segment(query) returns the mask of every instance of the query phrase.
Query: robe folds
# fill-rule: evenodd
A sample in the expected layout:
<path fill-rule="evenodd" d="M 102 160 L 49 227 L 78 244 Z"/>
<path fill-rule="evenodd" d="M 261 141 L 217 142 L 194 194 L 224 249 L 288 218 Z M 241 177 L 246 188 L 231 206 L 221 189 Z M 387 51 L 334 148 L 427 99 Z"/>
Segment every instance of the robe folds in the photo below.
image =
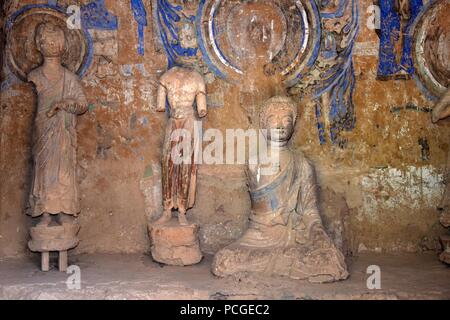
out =
<path fill-rule="evenodd" d="M 33 146 L 32 152 L 34 165 L 31 194 L 30 193 L 31 216 L 36 217 L 46 213 L 55 215 L 61 213 L 77 216 L 80 211 L 78 185 L 76 175 L 76 160 L 77 135 L 76 131 L 77 115 L 87 112 L 87 102 L 78 77 L 67 69 L 63 69 L 61 79 L 52 83 L 46 78 L 41 67 L 31 72 L 28 78 L 35 84 L 38 94 L 38 106 L 34 125 Z M 53 117 L 49 118 L 47 114 L 54 104 L 63 101 L 70 101 L 70 112 L 63 110 L 58 111 Z"/>

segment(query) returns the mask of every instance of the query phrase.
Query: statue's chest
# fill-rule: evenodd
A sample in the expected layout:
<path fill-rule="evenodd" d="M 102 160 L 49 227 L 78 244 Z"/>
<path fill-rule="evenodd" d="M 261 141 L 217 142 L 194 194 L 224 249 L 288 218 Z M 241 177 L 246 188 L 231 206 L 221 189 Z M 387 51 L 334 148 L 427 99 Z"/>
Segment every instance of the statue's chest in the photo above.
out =
<path fill-rule="evenodd" d="M 165 81 L 166 85 L 171 93 L 182 92 L 187 93 L 191 93 L 196 91 L 197 87 L 197 83 L 196 79 L 192 73 L 182 70 L 172 73 L 167 77 Z"/>
<path fill-rule="evenodd" d="M 49 81 L 46 77 L 42 76 L 37 78 L 34 82 L 38 96 L 38 106 L 40 107 L 47 108 L 49 104 L 53 104 L 55 101 L 59 101 L 64 99 L 63 94 L 64 96 L 64 83 L 57 78 L 55 81 Z"/>
<path fill-rule="evenodd" d="M 251 171 L 251 172 L 256 183 L 255 187 L 258 188 L 269 183 L 270 183 L 279 177 L 281 173 L 286 171 L 290 165 L 290 158 L 281 156 L 279 157 L 272 157 L 268 163 L 260 164 L 256 165 Z"/>
<path fill-rule="evenodd" d="M 191 81 L 191 82 L 181 79 L 177 79 L 177 80 L 173 82 L 168 85 L 169 92 L 168 92 L 170 96 L 175 97 L 180 97 L 187 96 L 185 95 L 191 96 L 196 94 L 197 88 L 196 84 Z"/>

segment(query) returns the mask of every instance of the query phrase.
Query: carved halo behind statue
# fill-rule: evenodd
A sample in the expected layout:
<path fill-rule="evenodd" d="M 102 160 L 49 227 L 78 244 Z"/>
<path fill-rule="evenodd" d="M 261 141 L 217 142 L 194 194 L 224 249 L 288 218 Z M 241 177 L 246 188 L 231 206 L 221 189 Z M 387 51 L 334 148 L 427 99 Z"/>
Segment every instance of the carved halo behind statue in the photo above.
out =
<path fill-rule="evenodd" d="M 61 28 L 64 32 L 66 40 L 66 49 L 62 59 L 63 66 L 75 73 L 81 76 L 81 72 L 89 61 L 88 54 L 88 43 L 86 35 L 83 29 L 69 29 L 67 26 L 67 17 L 64 13 L 51 8 L 41 7 L 26 8 L 14 14 L 8 21 L 7 28 L 8 39 L 7 40 L 7 58 L 10 69 L 16 75 L 23 81 L 27 81 L 27 75 L 34 69 L 42 64 L 43 58 L 37 48 L 35 40 L 35 32 L 38 25 L 44 22 L 49 22 Z"/>

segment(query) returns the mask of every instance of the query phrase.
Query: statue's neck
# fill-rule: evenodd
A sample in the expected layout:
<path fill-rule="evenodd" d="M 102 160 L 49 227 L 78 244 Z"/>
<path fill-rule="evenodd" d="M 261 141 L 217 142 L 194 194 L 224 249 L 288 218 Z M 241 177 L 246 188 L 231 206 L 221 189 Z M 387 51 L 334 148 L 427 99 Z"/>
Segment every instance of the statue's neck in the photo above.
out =
<path fill-rule="evenodd" d="M 45 57 L 44 60 L 43 67 L 46 68 L 54 69 L 55 68 L 60 68 L 61 66 L 61 57 Z"/>
<path fill-rule="evenodd" d="M 269 141 L 268 143 L 268 147 L 272 149 L 277 149 L 281 151 L 289 149 L 288 148 L 288 142 L 286 141 Z"/>
<path fill-rule="evenodd" d="M 59 57 L 45 57 L 44 62 L 42 66 L 42 72 L 44 76 L 47 80 L 51 82 L 58 81 L 62 78 L 63 69 L 61 63 L 61 58 Z"/>

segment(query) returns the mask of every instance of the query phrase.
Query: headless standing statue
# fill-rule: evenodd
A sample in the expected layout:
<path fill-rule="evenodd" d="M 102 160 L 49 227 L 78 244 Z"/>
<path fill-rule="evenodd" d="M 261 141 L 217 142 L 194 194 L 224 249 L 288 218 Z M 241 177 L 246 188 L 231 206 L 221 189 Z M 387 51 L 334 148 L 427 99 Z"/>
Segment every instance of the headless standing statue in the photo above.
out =
<path fill-rule="evenodd" d="M 158 93 L 158 111 L 162 112 L 166 111 L 166 101 L 168 100 L 170 108 L 169 112 L 170 116 L 167 127 L 162 160 L 163 198 L 164 213 L 157 223 L 166 223 L 172 218 L 172 209 L 178 209 L 178 218 L 180 225 L 187 225 L 186 212 L 193 207 L 195 200 L 197 167 L 194 162 L 195 153 L 199 146 L 194 143 L 194 124 L 196 120 L 194 102 L 197 103 L 198 116 L 201 118 L 206 116 L 207 112 L 205 88 L 205 82 L 199 73 L 193 69 L 174 67 L 161 77 Z M 184 130 L 187 136 L 174 139 L 173 135 L 174 130 Z M 180 151 L 180 157 L 174 160 L 175 148 L 182 145 L 188 147 Z M 188 139 L 191 141 L 182 141 Z"/>
<path fill-rule="evenodd" d="M 65 48 L 65 34 L 61 28 L 51 23 L 43 23 L 37 26 L 35 39 L 37 47 L 44 59 L 43 65 L 30 72 L 27 79 L 35 85 L 38 96 L 38 106 L 35 125 L 33 150 L 34 172 L 30 201 L 32 218 L 40 217 L 40 221 L 30 231 L 32 240 L 28 243 L 30 250 L 42 253 L 42 271 L 49 271 L 49 251 L 59 251 L 59 269 L 64 272 L 67 267 L 67 251 L 78 244 L 77 234 L 79 227 L 75 220 L 80 211 L 78 189 L 76 174 L 76 149 L 77 143 L 76 126 L 77 116 L 87 111 L 87 102 L 78 77 L 62 65 L 61 61 Z"/>
<path fill-rule="evenodd" d="M 156 261 L 171 265 L 191 265 L 199 262 L 202 257 L 198 242 L 198 226 L 194 224 L 189 224 L 186 218 L 186 211 L 193 207 L 195 200 L 197 167 L 195 163 L 196 153 L 199 149 L 200 139 L 195 139 L 195 122 L 197 118 L 195 112 L 194 104 L 196 101 L 198 116 L 203 119 L 207 113 L 205 83 L 201 75 L 192 68 L 180 67 L 174 67 L 161 77 L 158 92 L 157 107 L 160 112 L 166 111 L 166 102 L 169 102 L 169 117 L 163 150 L 162 167 L 163 214 L 150 229 L 150 236 L 152 240 L 152 256 Z M 178 223 L 173 223 L 172 218 L 173 209 L 178 210 Z"/>

